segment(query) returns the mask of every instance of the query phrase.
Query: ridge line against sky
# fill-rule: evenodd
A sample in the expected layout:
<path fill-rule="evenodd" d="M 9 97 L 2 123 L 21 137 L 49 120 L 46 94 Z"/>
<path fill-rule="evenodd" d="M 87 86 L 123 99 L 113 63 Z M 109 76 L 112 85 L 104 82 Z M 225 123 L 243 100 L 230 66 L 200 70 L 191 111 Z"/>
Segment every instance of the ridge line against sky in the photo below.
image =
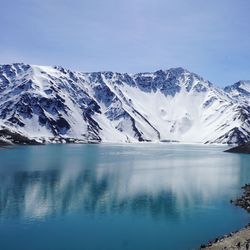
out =
<path fill-rule="evenodd" d="M 2 33 L 0 44 L 0 64 L 19 62 L 41 65 L 59 65 L 74 70 L 86 72 L 107 71 L 127 72 L 131 73 L 152 71 L 177 67 L 182 67 L 200 75 L 218 86 L 223 86 L 231 84 L 237 81 L 250 79 L 250 0 L 212 0 L 208 1 L 188 0 L 105 0 L 82 0 L 71 1 L 67 0 L 20 0 L 18 1 L 4 1 L 1 5 L 0 25 Z"/>

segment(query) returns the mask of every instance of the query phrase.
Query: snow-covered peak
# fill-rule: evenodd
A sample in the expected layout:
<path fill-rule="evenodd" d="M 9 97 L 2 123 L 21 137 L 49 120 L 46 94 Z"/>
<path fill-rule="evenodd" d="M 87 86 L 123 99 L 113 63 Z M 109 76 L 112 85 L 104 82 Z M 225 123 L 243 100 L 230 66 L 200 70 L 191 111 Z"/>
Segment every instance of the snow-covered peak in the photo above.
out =
<path fill-rule="evenodd" d="M 183 68 L 173 68 L 166 70 L 159 70 L 152 73 L 139 73 L 132 76 L 137 86 L 142 90 L 148 92 L 155 92 L 159 90 L 166 96 L 174 96 L 178 93 L 182 91 L 193 92 L 205 92 L 209 90 L 212 85 L 209 81 L 204 80 L 202 77 Z"/>
<path fill-rule="evenodd" d="M 233 87 L 223 90 L 216 87 L 202 77 L 183 68 L 173 68 L 166 70 L 160 70 L 153 72 L 132 74 L 112 72 L 110 71 L 86 73 L 73 71 L 57 66 L 43 66 L 18 63 L 9 65 L 0 65 L 0 123 L 3 131 L 9 130 L 8 136 L 16 134 L 41 141 L 96 141 L 119 142 L 154 141 L 174 141 L 212 143 L 240 143 L 250 139 L 249 133 L 250 121 L 249 117 L 250 109 L 247 103 L 243 102 L 233 95 L 231 91 L 247 92 L 248 82 L 237 84 Z"/>
<path fill-rule="evenodd" d="M 225 91 L 229 92 L 232 91 L 242 91 L 242 93 L 245 93 L 250 94 L 250 80 L 241 80 L 237 82 L 232 85 L 225 87 Z"/>
<path fill-rule="evenodd" d="M 241 101 L 245 102 L 250 103 L 250 80 L 241 80 L 232 85 L 225 87 L 224 90 L 228 93 L 235 98 L 236 98 L 240 101 Z"/>

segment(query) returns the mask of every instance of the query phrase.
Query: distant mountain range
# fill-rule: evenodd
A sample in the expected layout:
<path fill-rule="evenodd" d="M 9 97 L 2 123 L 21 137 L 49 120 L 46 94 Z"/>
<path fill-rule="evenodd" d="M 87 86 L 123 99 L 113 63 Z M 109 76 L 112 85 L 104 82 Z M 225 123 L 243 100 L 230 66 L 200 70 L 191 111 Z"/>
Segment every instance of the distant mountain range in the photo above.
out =
<path fill-rule="evenodd" d="M 87 142 L 91 143 L 100 142 L 140 142 L 145 141 L 160 142 L 176 141 L 192 143 L 209 143 L 240 144 L 250 140 L 250 81 L 240 81 L 223 89 L 218 88 L 198 75 L 182 68 L 174 68 L 167 70 L 161 70 L 151 73 L 143 73 L 133 74 L 109 72 L 100 72 L 88 73 L 76 72 L 60 67 L 37 66 L 19 63 L 0 66 L 0 143 L 28 143 Z"/>

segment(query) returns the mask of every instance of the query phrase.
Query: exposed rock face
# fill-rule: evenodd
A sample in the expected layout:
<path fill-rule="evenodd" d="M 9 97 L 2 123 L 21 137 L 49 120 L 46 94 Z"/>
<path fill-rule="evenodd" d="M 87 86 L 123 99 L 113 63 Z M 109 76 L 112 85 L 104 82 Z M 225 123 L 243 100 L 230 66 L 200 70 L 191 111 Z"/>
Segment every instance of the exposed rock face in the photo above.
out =
<path fill-rule="evenodd" d="M 88 142 L 110 142 L 169 141 L 235 144 L 250 141 L 250 104 L 246 101 L 249 96 L 247 90 L 248 83 L 232 85 L 224 90 L 217 88 L 199 76 L 182 68 L 174 68 L 167 70 L 160 70 L 151 73 L 125 74 L 110 72 L 101 72 L 87 73 L 75 72 L 59 67 L 50 67 L 21 64 L 0 65 L 0 128 L 39 142 L 61 141 L 70 139 Z"/>

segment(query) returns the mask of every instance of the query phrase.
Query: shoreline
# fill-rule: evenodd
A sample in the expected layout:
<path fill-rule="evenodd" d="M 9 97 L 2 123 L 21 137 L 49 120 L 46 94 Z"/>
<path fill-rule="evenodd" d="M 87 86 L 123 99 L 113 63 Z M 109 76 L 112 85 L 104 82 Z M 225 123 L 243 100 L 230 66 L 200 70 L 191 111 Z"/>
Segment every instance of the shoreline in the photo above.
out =
<path fill-rule="evenodd" d="M 204 245 L 200 245 L 200 249 L 215 250 L 230 250 L 228 249 L 246 250 L 250 249 L 250 223 L 241 229 L 230 233 L 221 237 L 216 238 L 215 240 L 211 241 Z M 242 195 L 239 199 L 238 197 L 234 200 L 229 201 L 236 206 L 238 206 L 244 209 L 249 213 L 250 213 L 250 184 L 246 184 L 241 188 L 244 190 Z"/>
<path fill-rule="evenodd" d="M 250 223 L 242 229 L 236 231 L 229 234 L 215 239 L 214 241 L 210 242 L 206 245 L 202 245 L 201 244 L 200 249 L 211 250 L 235 250 L 246 250 L 250 249 Z"/>

